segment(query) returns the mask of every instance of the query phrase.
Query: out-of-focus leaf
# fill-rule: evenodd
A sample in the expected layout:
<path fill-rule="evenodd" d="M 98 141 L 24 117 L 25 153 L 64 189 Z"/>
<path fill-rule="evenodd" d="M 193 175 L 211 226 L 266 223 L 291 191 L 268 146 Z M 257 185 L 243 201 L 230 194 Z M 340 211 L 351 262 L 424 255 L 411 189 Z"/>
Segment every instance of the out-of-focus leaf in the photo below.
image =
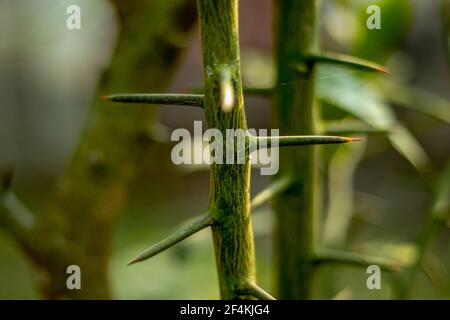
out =
<path fill-rule="evenodd" d="M 411 1 L 407 0 L 381 0 L 377 1 L 369 0 L 352 0 L 352 5 L 358 12 L 358 19 L 360 28 L 355 45 L 352 51 L 352 55 L 379 62 L 383 62 L 402 42 L 408 34 L 411 22 L 412 12 L 412 8 Z M 366 22 L 370 14 L 367 13 L 367 8 L 371 5 L 376 5 L 380 7 L 381 13 L 381 30 L 369 30 L 366 26 Z"/>
<path fill-rule="evenodd" d="M 394 148 L 417 169 L 422 176 L 427 177 L 432 169 L 431 162 L 426 153 L 411 132 L 405 127 L 400 124 L 391 108 L 376 91 L 369 78 L 359 78 L 355 74 L 333 66 L 321 66 L 318 68 L 317 89 L 317 94 L 320 100 L 327 104 L 338 108 L 362 120 L 377 129 L 388 131 L 387 136 Z"/>
<path fill-rule="evenodd" d="M 391 259 L 396 261 L 403 265 L 410 265 L 416 261 L 418 254 L 418 249 L 416 244 L 412 243 L 396 243 L 374 242 L 362 243 L 364 244 L 359 245 L 357 249 L 365 254 L 372 255 L 376 255 Z"/>
<path fill-rule="evenodd" d="M 355 172 L 363 156 L 365 150 L 366 144 L 364 140 L 356 144 L 339 146 L 336 152 L 331 159 L 329 167 L 329 177 L 328 181 L 329 201 L 324 230 L 324 246 L 332 248 L 338 248 L 344 246 L 353 213 L 354 195 L 354 189 L 353 180 Z"/>
<path fill-rule="evenodd" d="M 348 48 L 354 41 L 359 32 L 359 28 L 364 27 L 360 25 L 356 11 L 348 5 L 347 1 L 326 1 L 324 4 L 323 19 L 321 19 L 325 29 L 332 39 L 338 43 L 339 47 Z"/>
<path fill-rule="evenodd" d="M 435 200 L 433 206 L 433 216 L 439 221 L 445 221 L 446 219 L 450 219 L 450 160 L 443 172 L 441 174 L 437 185 L 436 192 Z"/>
<path fill-rule="evenodd" d="M 344 288 L 335 295 L 332 299 L 333 300 L 351 300 L 353 297 L 353 293 L 351 289 L 349 288 Z"/>
<path fill-rule="evenodd" d="M 425 257 L 425 258 L 422 264 L 422 268 L 425 273 L 435 287 L 439 288 L 444 291 L 447 285 L 449 276 L 447 269 L 445 265 L 439 257 L 431 253 Z"/>
<path fill-rule="evenodd" d="M 370 78 L 359 79 L 354 73 L 343 68 L 329 65 L 318 66 L 317 79 L 317 95 L 320 100 L 328 104 L 343 110 L 362 120 L 374 128 L 388 130 L 396 124 L 396 117 L 388 105 L 384 104 L 380 96 L 377 95 L 375 91 L 368 87 L 371 85 Z"/>
<path fill-rule="evenodd" d="M 384 80 L 380 82 L 381 91 L 388 101 L 393 102 L 394 104 L 420 112 L 443 122 L 450 123 L 450 101 L 435 95 L 416 87 L 411 87 L 390 81 Z"/>
<path fill-rule="evenodd" d="M 428 176 L 432 170 L 431 161 L 426 153 L 420 144 L 409 130 L 404 126 L 400 124 L 396 124 L 391 130 L 390 134 L 388 136 L 390 141 L 394 148 L 408 160 L 424 177 Z"/>

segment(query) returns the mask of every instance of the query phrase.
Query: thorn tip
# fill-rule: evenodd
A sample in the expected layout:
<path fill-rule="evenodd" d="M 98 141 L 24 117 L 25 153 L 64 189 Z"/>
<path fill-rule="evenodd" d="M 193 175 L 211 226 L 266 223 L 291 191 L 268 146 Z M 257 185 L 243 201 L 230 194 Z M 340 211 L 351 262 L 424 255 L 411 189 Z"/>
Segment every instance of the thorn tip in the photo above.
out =
<path fill-rule="evenodd" d="M 132 265 L 140 261 L 138 258 L 136 258 L 132 260 L 127 263 L 127 267 L 128 266 Z"/>

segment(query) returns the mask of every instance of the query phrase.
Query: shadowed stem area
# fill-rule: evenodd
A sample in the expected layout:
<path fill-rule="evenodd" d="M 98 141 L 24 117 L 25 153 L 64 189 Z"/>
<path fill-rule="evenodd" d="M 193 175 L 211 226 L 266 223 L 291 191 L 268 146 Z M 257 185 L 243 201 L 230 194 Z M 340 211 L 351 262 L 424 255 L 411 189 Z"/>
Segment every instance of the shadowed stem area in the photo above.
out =
<path fill-rule="evenodd" d="M 221 297 L 223 299 L 243 299 L 248 298 L 246 289 L 255 281 L 255 263 L 253 238 L 250 217 L 250 164 L 248 156 L 244 165 L 240 164 L 227 165 L 213 164 L 210 171 L 210 206 L 215 212 L 214 223 L 212 227 Z M 227 129 L 247 129 L 243 100 L 240 67 L 238 33 L 238 0 L 197 0 L 201 25 L 205 86 L 205 95 L 204 106 L 206 118 L 210 128 L 215 128 L 223 132 Z M 235 95 L 228 100 L 227 107 L 223 109 L 224 93 Z M 223 86 L 224 78 L 230 85 Z M 220 91 L 226 89 L 226 92 Z"/>
<path fill-rule="evenodd" d="M 292 184 L 289 188 L 274 199 L 275 221 L 275 246 L 274 250 L 275 274 L 277 289 L 277 298 L 282 299 L 306 299 L 311 297 L 313 277 L 313 265 L 312 258 L 314 247 L 314 215 L 316 203 L 315 195 L 316 165 L 315 146 L 306 146 L 301 148 L 286 148 L 280 149 L 280 168 L 278 176 L 286 176 L 292 179 Z M 315 51 L 316 25 L 316 4 L 314 0 L 274 0 L 274 28 L 276 64 L 278 68 L 277 83 L 274 93 L 271 113 L 273 121 L 272 128 L 279 128 L 281 136 L 297 134 L 310 135 L 317 133 L 314 123 L 314 78 L 315 72 L 314 63 L 306 63 L 302 71 L 295 67 L 299 56 L 307 56 Z"/>

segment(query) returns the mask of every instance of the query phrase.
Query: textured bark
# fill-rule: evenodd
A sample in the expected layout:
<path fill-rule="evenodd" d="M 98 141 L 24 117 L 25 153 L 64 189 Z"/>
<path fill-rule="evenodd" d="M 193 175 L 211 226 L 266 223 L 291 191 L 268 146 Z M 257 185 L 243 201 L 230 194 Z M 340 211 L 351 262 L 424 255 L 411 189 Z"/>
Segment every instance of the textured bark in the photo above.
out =
<path fill-rule="evenodd" d="M 292 179 L 292 183 L 289 188 L 274 199 L 274 209 L 276 214 L 275 239 L 275 271 L 278 299 L 303 299 L 311 297 L 313 277 L 313 267 L 312 258 L 314 246 L 315 228 L 314 214 L 316 203 L 315 195 L 316 165 L 315 146 L 306 146 L 301 148 L 286 148 L 280 149 L 280 169 L 275 179 L 286 176 Z M 280 135 L 304 134 L 309 135 L 317 133 L 314 124 L 314 63 L 305 63 L 304 70 L 300 71 L 293 66 L 298 63 L 299 57 L 314 53 L 316 33 L 316 5 L 314 0 L 274 0 L 275 15 L 274 22 L 275 47 L 276 63 L 278 68 L 277 83 L 274 93 L 272 108 L 272 127 L 280 129 Z"/>
<path fill-rule="evenodd" d="M 116 107 L 104 101 L 96 101 L 91 109 L 87 125 L 77 148 L 57 189 L 54 209 L 39 214 L 34 228 L 25 234 L 13 233 L 39 271 L 38 284 L 45 298 L 94 299 L 107 299 L 111 297 L 108 281 L 108 263 L 111 251 L 111 244 L 115 226 L 127 197 L 128 185 L 139 170 L 139 164 L 152 146 L 152 126 L 156 115 L 155 110 L 147 107 Z M 187 38 L 187 34 L 195 23 L 195 2 L 187 0 L 138 0 L 134 1 L 112 0 L 116 7 L 121 28 L 117 49 L 112 62 L 102 79 L 99 90 L 100 94 L 118 91 L 136 91 L 161 90 L 167 86 L 184 44 L 179 41 Z M 82 290 L 68 290 L 66 284 L 67 277 L 66 268 L 73 264 L 81 266 Z"/>
<path fill-rule="evenodd" d="M 249 197 L 250 183 L 250 166 L 248 154 L 246 154 L 245 164 L 211 164 L 210 179 L 210 206 L 215 214 L 212 229 L 213 234 L 220 289 L 222 299 L 235 299 L 248 297 L 246 289 L 255 281 L 254 248 L 252 231 L 250 219 L 250 201 Z M 209 127 L 219 129 L 224 135 L 226 144 L 225 129 L 247 129 L 243 100 L 240 67 L 238 33 L 237 0 L 198 0 L 199 16 L 201 23 L 205 86 L 205 95 L 204 108 Z M 221 84 L 223 72 L 228 72 L 234 94 L 234 107 L 226 114 L 221 106 Z"/>

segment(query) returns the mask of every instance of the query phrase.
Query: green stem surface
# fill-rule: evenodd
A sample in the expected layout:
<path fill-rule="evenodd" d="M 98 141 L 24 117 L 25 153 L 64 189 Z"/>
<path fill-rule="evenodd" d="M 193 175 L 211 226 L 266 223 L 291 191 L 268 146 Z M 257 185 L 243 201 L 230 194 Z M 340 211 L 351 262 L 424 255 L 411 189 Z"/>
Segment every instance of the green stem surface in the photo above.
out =
<path fill-rule="evenodd" d="M 299 148 L 280 148 L 280 168 L 278 176 L 288 176 L 293 180 L 292 185 L 284 192 L 274 198 L 275 220 L 275 267 L 278 298 L 283 299 L 303 299 L 310 298 L 312 289 L 314 268 L 311 259 L 313 252 L 315 234 L 314 230 L 316 163 L 315 146 L 307 146 Z M 281 135 L 314 135 L 316 131 L 314 117 L 314 80 L 315 70 L 314 63 L 306 65 L 305 70 L 301 71 L 295 67 L 299 56 L 307 56 L 316 51 L 315 43 L 316 33 L 316 5 L 314 0 L 274 0 L 275 13 L 274 24 L 276 63 L 278 67 L 277 84 L 274 90 L 272 109 L 273 128 L 279 128 Z"/>
<path fill-rule="evenodd" d="M 247 297 L 240 294 L 244 288 L 255 281 L 255 263 L 253 237 L 250 218 L 250 163 L 247 155 L 245 164 L 212 164 L 210 172 L 210 207 L 216 212 L 212 229 L 220 289 L 222 299 L 242 299 Z M 201 27 L 205 88 L 204 108 L 207 121 L 210 128 L 215 128 L 224 133 L 226 129 L 247 129 L 246 119 L 243 102 L 240 68 L 238 31 L 238 0 L 197 0 Z M 226 97 L 232 93 L 233 97 Z M 225 134 L 225 143 L 227 138 Z"/>

